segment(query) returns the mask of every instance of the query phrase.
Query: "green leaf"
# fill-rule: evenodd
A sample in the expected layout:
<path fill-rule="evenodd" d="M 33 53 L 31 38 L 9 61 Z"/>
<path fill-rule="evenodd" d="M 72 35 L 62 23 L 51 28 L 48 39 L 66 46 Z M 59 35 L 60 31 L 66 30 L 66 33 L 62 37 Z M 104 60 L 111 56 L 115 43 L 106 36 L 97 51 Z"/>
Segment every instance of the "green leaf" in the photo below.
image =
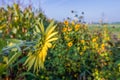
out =
<path fill-rule="evenodd" d="M 15 53 L 9 60 L 7 65 L 9 66 L 10 65 L 16 61 L 21 54 L 21 52 L 17 53 Z"/>
<path fill-rule="evenodd" d="M 49 29 L 53 27 L 54 23 L 54 19 L 49 25 L 46 30 L 45 33 L 48 33 Z"/>
<path fill-rule="evenodd" d="M 40 31 L 43 35 L 44 32 L 44 28 L 43 21 L 39 22 L 38 20 L 37 23 L 39 25 Z"/>
<path fill-rule="evenodd" d="M 30 70 L 34 64 L 36 57 L 35 55 L 31 55 L 30 54 L 31 58 L 28 63 L 28 70 Z"/>
<path fill-rule="evenodd" d="M 23 41 L 22 40 L 14 39 L 6 39 L 9 41 L 13 43 L 22 43 Z"/>
<path fill-rule="evenodd" d="M 40 28 L 39 30 L 38 26 L 35 26 L 36 32 L 39 33 L 40 33 Z"/>

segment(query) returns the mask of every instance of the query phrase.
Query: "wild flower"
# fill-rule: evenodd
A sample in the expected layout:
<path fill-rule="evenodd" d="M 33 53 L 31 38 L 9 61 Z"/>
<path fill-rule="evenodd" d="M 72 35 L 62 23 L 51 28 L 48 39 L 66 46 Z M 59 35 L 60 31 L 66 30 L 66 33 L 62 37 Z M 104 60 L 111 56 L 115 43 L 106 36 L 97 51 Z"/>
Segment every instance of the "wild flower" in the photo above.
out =
<path fill-rule="evenodd" d="M 64 23 L 67 27 L 68 26 L 69 22 L 66 20 L 65 19 Z"/>
<path fill-rule="evenodd" d="M 105 45 L 104 42 L 101 46 L 101 49 L 104 50 L 105 49 Z"/>
<path fill-rule="evenodd" d="M 65 26 L 62 31 L 65 32 L 67 31 L 67 28 Z"/>
<path fill-rule="evenodd" d="M 69 48 L 70 47 L 73 45 L 72 41 L 67 44 Z"/>
<path fill-rule="evenodd" d="M 72 31 L 72 28 L 70 27 L 68 27 L 68 31 Z"/>
<path fill-rule="evenodd" d="M 80 24 L 76 24 L 75 27 L 75 31 L 78 31 L 80 27 Z"/>
<path fill-rule="evenodd" d="M 85 40 L 81 40 L 81 43 L 84 44 L 85 42 Z"/>
<path fill-rule="evenodd" d="M 95 38 L 94 39 L 93 37 L 92 42 L 96 42 L 98 38 L 98 37 Z"/>

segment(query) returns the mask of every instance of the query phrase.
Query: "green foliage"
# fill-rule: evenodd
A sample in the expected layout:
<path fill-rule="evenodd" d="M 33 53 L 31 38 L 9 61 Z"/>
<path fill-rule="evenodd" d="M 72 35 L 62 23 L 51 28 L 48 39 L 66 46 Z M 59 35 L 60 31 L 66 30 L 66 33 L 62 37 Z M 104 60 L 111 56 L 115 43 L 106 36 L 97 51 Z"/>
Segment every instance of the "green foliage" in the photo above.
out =
<path fill-rule="evenodd" d="M 120 60 L 116 58 L 115 57 L 116 54 L 118 57 L 119 58 L 118 54 L 120 50 L 116 47 L 115 48 L 114 42 L 111 42 L 109 33 L 107 28 L 101 28 L 101 30 L 95 29 L 93 34 L 90 30 L 89 31 L 86 25 L 82 24 L 75 24 L 73 25 L 69 24 L 65 24 L 61 30 L 61 34 L 59 34 L 59 39 L 56 43 L 55 41 L 53 48 L 50 50 L 45 63 L 46 68 L 41 75 L 44 75 L 44 78 L 47 77 L 50 79 L 58 79 L 62 80 L 63 79 L 67 79 L 71 80 L 80 78 L 81 79 L 87 79 L 89 78 L 98 80 L 99 79 L 115 79 L 119 78 L 119 74 L 118 67 L 114 68 L 114 67 L 118 65 L 119 61 Z M 114 61 L 117 61 L 115 66 Z M 112 73 L 116 74 L 118 75 L 112 75 Z"/>
<path fill-rule="evenodd" d="M 19 70 L 25 70 L 26 72 L 26 68 L 22 65 L 25 61 L 27 57 L 26 56 L 30 49 L 34 46 L 36 42 L 36 38 L 41 37 L 36 33 L 35 28 L 36 24 L 37 26 L 36 20 L 42 20 L 46 23 L 49 23 L 47 22 L 46 22 L 46 18 L 43 14 L 42 12 L 37 15 L 35 15 L 31 8 L 26 8 L 23 10 L 21 10 L 18 4 L 14 4 L 12 7 L 8 6 L 7 6 L 6 10 L 5 8 L 0 8 L 1 13 L 0 14 L 0 38 L 1 36 L 0 41 L 0 68 L 1 66 L 0 71 L 1 75 L 4 75 L 2 74 L 7 73 L 6 75 L 12 76 L 14 78 L 21 73 L 20 72 Z M 13 72 L 19 73 L 17 74 L 13 74 Z M 18 66 L 21 65 L 21 67 Z"/>

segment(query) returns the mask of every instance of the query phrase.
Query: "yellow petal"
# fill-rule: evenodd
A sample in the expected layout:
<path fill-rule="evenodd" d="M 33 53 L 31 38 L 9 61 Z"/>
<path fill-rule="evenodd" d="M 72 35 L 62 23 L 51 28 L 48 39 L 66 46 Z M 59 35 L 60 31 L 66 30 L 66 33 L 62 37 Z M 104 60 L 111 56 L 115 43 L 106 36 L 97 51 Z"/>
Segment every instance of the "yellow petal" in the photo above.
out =
<path fill-rule="evenodd" d="M 52 34 L 48 35 L 48 38 L 46 35 L 46 40 L 50 39 L 52 37 L 58 33 L 59 32 L 53 32 L 55 33 L 50 33 Z"/>

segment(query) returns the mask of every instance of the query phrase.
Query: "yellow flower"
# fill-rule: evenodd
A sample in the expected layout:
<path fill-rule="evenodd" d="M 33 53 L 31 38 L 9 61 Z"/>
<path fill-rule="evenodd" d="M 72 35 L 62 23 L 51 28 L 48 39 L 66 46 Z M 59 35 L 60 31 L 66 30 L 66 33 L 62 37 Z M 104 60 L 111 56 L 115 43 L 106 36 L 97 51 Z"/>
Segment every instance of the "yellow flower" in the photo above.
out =
<path fill-rule="evenodd" d="M 86 42 L 83 40 L 81 40 L 81 43 L 84 44 Z"/>
<path fill-rule="evenodd" d="M 93 37 L 92 42 L 96 42 L 97 40 L 98 39 L 94 38 Z"/>
<path fill-rule="evenodd" d="M 64 32 L 68 31 L 67 30 L 66 26 L 65 29 L 64 27 L 62 31 Z"/>
<path fill-rule="evenodd" d="M 68 27 L 68 31 L 72 31 L 72 28 Z"/>
<path fill-rule="evenodd" d="M 98 38 L 99 37 L 96 37 L 92 39 L 92 42 L 96 42 Z"/>
<path fill-rule="evenodd" d="M 67 45 L 69 46 L 67 47 L 70 47 L 74 44 L 71 42 L 70 41 Z"/>
<path fill-rule="evenodd" d="M 75 31 L 79 30 L 80 26 L 80 24 L 76 24 L 75 27 Z"/>
<path fill-rule="evenodd" d="M 105 48 L 105 46 L 104 42 L 101 46 L 101 47 L 104 51 Z"/>
<path fill-rule="evenodd" d="M 67 27 L 68 25 L 69 24 L 67 20 L 65 20 L 64 23 Z"/>

